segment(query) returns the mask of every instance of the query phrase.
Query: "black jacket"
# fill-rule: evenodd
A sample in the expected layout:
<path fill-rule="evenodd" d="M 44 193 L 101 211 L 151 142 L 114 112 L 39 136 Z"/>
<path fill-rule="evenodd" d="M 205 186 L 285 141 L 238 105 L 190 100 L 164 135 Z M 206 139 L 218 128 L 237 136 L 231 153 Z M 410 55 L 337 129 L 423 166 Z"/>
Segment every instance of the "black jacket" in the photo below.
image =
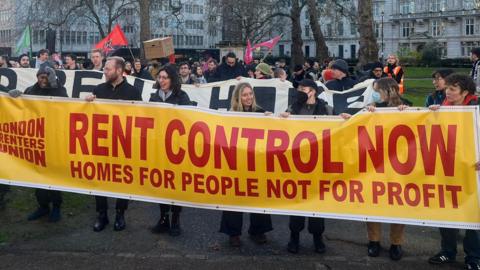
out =
<path fill-rule="evenodd" d="M 56 88 L 42 88 L 37 84 L 39 83 L 36 83 L 32 86 L 27 88 L 24 92 L 24 94 L 28 95 L 49 96 L 64 97 L 68 97 L 66 90 L 64 87 L 60 86 Z"/>
<path fill-rule="evenodd" d="M 353 87 L 357 82 L 350 77 L 346 76 L 348 77 L 345 77 L 340 80 L 335 79 L 326 82 L 325 85 L 329 90 L 342 91 L 347 90 Z"/>
<path fill-rule="evenodd" d="M 133 68 L 131 75 L 138 78 L 148 80 L 154 80 L 150 73 L 144 69 L 142 68 L 138 74 Z"/>
<path fill-rule="evenodd" d="M 189 98 L 188 94 L 182 90 L 172 92 L 172 93 L 164 102 L 160 97 L 159 93 L 160 89 L 159 89 L 154 93 L 152 93 L 149 101 L 152 102 L 159 102 L 172 104 L 179 105 L 192 105 L 192 103 Z"/>
<path fill-rule="evenodd" d="M 108 82 L 100 84 L 95 87 L 92 92 L 97 98 L 105 99 L 122 100 L 137 100 L 142 101 L 141 91 L 127 82 L 125 78 L 120 84 L 115 87 Z"/>
<path fill-rule="evenodd" d="M 240 76 L 247 76 L 246 72 L 243 66 L 237 62 L 233 67 L 230 66 L 225 63 L 223 63 L 217 68 L 217 72 L 216 72 L 218 81 L 222 81 L 232 79 L 234 79 Z"/>
<path fill-rule="evenodd" d="M 316 98 L 316 102 L 314 110 L 312 115 L 331 115 L 332 113 L 328 108 L 328 104 L 323 100 L 322 99 Z M 287 111 L 291 113 L 293 115 L 300 115 L 301 110 L 304 105 L 296 102 L 291 105 Z"/>
<path fill-rule="evenodd" d="M 217 71 L 216 70 L 210 71 L 208 70 L 204 72 L 204 76 L 208 83 L 214 82 L 218 81 Z"/>

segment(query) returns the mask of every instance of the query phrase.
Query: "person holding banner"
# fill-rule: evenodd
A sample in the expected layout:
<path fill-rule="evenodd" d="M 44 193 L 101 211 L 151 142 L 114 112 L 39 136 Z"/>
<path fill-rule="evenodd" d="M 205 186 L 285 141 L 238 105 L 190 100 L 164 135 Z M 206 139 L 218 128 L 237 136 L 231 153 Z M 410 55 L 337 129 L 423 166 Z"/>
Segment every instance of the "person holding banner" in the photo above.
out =
<path fill-rule="evenodd" d="M 187 93 L 181 90 L 181 83 L 176 68 L 172 65 L 166 65 L 160 69 L 156 79 L 156 84 L 153 86 L 158 90 L 151 95 L 150 102 L 158 102 L 179 105 L 192 105 L 192 104 Z M 151 229 L 152 233 L 164 233 L 168 232 L 171 236 L 178 236 L 181 234 L 180 221 L 180 215 L 182 208 L 181 206 L 164 204 L 160 204 L 160 218 L 155 226 Z M 169 214 L 171 211 L 172 217 L 170 221 Z"/>
<path fill-rule="evenodd" d="M 264 63 L 259 63 L 255 68 L 255 72 L 254 72 L 256 80 L 257 79 L 271 79 L 273 74 L 273 72 L 271 68 L 268 64 Z"/>
<path fill-rule="evenodd" d="M 325 85 L 329 90 L 342 91 L 347 90 L 353 87 L 357 82 L 349 76 L 348 68 L 348 64 L 345 60 L 341 59 L 337 59 L 332 63 L 331 69 L 333 80 L 326 81 Z"/>
<path fill-rule="evenodd" d="M 333 115 L 333 109 L 324 101 L 317 97 L 319 89 L 316 83 L 313 80 L 305 79 L 299 82 L 296 101 L 290 106 L 287 112 L 281 113 L 280 117 L 289 117 L 290 114 L 295 115 Z M 322 254 L 325 253 L 326 249 L 322 236 L 325 229 L 325 222 L 323 218 L 308 217 L 308 231 L 312 234 L 315 248 L 315 252 Z M 288 251 L 295 254 L 299 252 L 299 243 L 300 237 L 299 233 L 305 228 L 305 217 L 301 216 L 290 216 L 289 227 L 291 232 L 290 236 L 290 240 L 287 246 Z"/>
<path fill-rule="evenodd" d="M 105 76 L 106 82 L 98 85 L 93 89 L 92 94 L 86 97 L 86 101 L 92 102 L 97 98 L 117 100 L 133 100 L 142 101 L 141 91 L 128 83 L 125 77 L 123 77 L 125 66 L 125 60 L 120 57 L 109 57 L 103 70 Z M 106 197 L 100 196 L 95 196 L 96 204 L 96 210 L 98 215 L 93 227 L 94 232 L 99 232 L 104 230 L 109 221 L 107 212 L 108 208 L 108 202 Z M 126 224 L 124 214 L 128 206 L 128 200 L 124 199 L 117 199 L 116 204 L 116 214 L 114 226 L 114 231 L 121 231 L 126 228 Z"/>
<path fill-rule="evenodd" d="M 230 111 L 262 113 L 265 113 L 265 110 L 256 104 L 253 88 L 249 83 L 239 83 L 235 88 L 232 95 Z M 241 247 L 240 235 L 242 234 L 243 218 L 243 212 L 223 211 L 222 214 L 220 232 L 229 235 L 229 242 L 232 247 Z M 271 216 L 266 214 L 250 213 L 250 226 L 248 232 L 252 240 L 258 245 L 265 244 L 267 240 L 265 233 L 273 230 Z"/>
<path fill-rule="evenodd" d="M 20 55 L 18 59 L 19 59 L 19 67 L 22 68 L 31 68 L 30 63 L 30 59 L 28 55 L 27 54 L 23 54 L 21 55 Z"/>
<path fill-rule="evenodd" d="M 435 90 L 431 94 L 427 96 L 425 104 L 426 108 L 432 105 L 440 105 L 444 102 L 445 98 L 445 79 L 446 77 L 454 72 L 452 69 L 439 69 L 435 71 L 432 73 L 433 83 Z"/>
<path fill-rule="evenodd" d="M 104 58 L 103 53 L 101 49 L 93 49 L 91 52 L 91 59 L 92 65 L 91 69 L 93 70 L 102 71 L 104 66 L 103 63 Z"/>
<path fill-rule="evenodd" d="M 454 73 L 445 77 L 445 94 L 446 98 L 441 105 L 437 104 L 429 106 L 430 110 L 435 111 L 444 106 L 478 106 L 478 97 L 475 95 L 476 87 L 474 80 L 468 76 Z M 427 260 L 431 264 L 444 264 L 451 263 L 456 261 L 457 247 L 457 238 L 459 233 L 459 229 L 449 228 L 440 228 L 441 242 L 441 251 Z M 480 231 L 466 229 L 463 241 L 463 245 L 466 256 L 465 257 L 465 268 L 471 270 L 480 270 Z M 480 162 L 476 162 L 476 170 L 480 170 Z"/>

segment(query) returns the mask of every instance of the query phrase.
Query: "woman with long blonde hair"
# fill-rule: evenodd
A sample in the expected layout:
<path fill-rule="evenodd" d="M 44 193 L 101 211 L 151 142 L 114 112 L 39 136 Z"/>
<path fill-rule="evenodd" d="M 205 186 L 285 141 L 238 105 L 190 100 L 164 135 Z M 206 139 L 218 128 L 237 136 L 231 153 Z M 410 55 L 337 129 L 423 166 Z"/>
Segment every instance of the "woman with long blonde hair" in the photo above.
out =
<path fill-rule="evenodd" d="M 238 84 L 235 88 L 232 95 L 230 111 L 246 112 L 265 112 L 264 109 L 257 105 L 253 88 L 249 83 L 244 82 Z"/>

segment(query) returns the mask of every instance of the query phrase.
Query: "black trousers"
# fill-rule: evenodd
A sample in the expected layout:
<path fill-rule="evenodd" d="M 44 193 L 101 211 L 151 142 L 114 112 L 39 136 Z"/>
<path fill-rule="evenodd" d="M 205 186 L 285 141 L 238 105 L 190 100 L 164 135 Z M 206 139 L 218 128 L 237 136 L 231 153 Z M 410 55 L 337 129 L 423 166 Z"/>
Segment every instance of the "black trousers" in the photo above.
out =
<path fill-rule="evenodd" d="M 315 218 L 309 217 L 308 220 L 308 229 L 309 233 L 314 234 L 323 234 L 323 233 L 325 229 L 325 223 L 323 218 Z M 305 227 L 305 217 L 301 216 L 290 216 L 289 225 L 289 227 L 292 233 L 300 233 Z"/>
<path fill-rule="evenodd" d="M 226 234 L 230 236 L 238 236 L 242 234 L 243 220 L 243 212 L 222 211 L 221 225 L 220 232 Z M 250 226 L 248 232 L 251 235 L 260 235 L 273 230 L 271 216 L 267 214 L 250 213 Z"/>
<path fill-rule="evenodd" d="M 52 203 L 53 207 L 60 207 L 62 202 L 62 196 L 60 191 L 50 190 L 40 189 L 36 189 L 35 191 L 35 195 L 39 206 L 43 208 L 48 208 L 50 203 Z"/>
<path fill-rule="evenodd" d="M 159 204 L 161 215 L 162 216 L 167 215 L 171 210 L 172 214 L 178 214 L 181 212 L 182 208 L 181 206 L 165 204 Z"/>
<path fill-rule="evenodd" d="M 99 212 L 106 212 L 108 209 L 108 202 L 107 197 L 99 196 L 95 196 L 96 204 L 96 211 Z M 123 211 L 127 210 L 129 201 L 125 199 L 117 199 L 116 202 L 116 210 Z"/>
<path fill-rule="evenodd" d="M 473 262 L 480 263 L 480 230 L 465 230 L 465 235 L 463 241 L 463 245 L 466 256 L 465 257 L 465 262 Z M 459 229 L 447 228 L 440 228 L 441 240 L 441 244 L 442 252 L 446 253 L 449 257 L 455 257 L 457 253 L 457 237 L 459 233 Z"/>

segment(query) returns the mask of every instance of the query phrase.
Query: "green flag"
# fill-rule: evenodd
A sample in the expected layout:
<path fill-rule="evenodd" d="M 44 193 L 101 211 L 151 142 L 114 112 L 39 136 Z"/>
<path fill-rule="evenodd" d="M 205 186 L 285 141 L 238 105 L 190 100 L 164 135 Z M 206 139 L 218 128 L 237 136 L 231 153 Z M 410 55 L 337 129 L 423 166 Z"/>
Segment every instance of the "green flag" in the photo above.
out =
<path fill-rule="evenodd" d="M 16 45 L 16 53 L 17 55 L 23 52 L 29 51 L 31 43 L 31 37 L 30 28 L 28 25 L 24 30 L 19 40 Z"/>

